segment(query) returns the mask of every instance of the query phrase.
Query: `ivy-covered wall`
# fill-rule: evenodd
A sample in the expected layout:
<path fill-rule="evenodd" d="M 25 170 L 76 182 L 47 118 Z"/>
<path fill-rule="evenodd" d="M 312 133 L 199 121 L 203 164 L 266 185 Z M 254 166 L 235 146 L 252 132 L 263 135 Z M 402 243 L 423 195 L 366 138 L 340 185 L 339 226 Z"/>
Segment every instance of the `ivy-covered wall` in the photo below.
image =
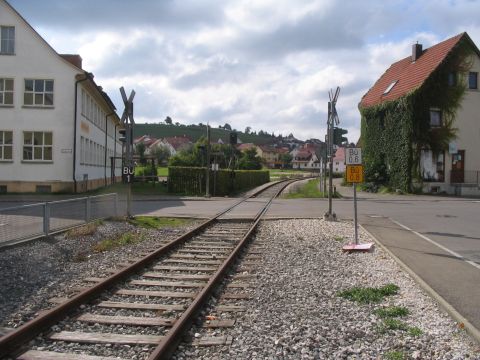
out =
<path fill-rule="evenodd" d="M 471 66 L 470 59 L 473 52 L 470 43 L 465 39 L 460 41 L 447 57 L 420 87 L 395 100 L 381 103 L 377 105 L 366 108 L 359 107 L 361 115 L 361 139 L 365 168 L 366 181 L 411 193 L 414 183 L 421 183 L 420 158 L 422 149 L 429 149 L 433 151 L 439 151 L 448 149 L 448 144 L 456 135 L 456 129 L 454 125 L 456 112 L 461 102 L 466 89 L 465 76 Z M 431 108 L 440 110 L 442 114 L 442 128 L 430 128 L 430 112 Z M 454 84 L 449 83 L 449 76 L 452 72 L 456 80 Z"/>
<path fill-rule="evenodd" d="M 362 119 L 362 134 L 363 152 L 365 167 L 365 176 L 367 181 L 386 185 L 406 191 L 410 191 L 411 179 L 412 149 L 410 145 L 412 137 L 413 119 L 411 108 L 411 96 L 405 96 L 396 101 L 386 102 L 374 107 L 365 109 L 361 109 Z"/>

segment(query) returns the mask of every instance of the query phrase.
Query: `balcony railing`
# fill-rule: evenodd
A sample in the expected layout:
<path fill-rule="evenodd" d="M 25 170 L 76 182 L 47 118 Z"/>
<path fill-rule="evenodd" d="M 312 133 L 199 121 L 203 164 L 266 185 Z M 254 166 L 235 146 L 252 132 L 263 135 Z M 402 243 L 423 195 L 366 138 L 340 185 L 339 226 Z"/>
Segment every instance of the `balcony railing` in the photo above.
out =
<path fill-rule="evenodd" d="M 468 184 L 480 186 L 480 170 L 466 170 L 468 171 L 460 170 L 451 170 L 450 175 L 450 183 L 453 184 Z"/>

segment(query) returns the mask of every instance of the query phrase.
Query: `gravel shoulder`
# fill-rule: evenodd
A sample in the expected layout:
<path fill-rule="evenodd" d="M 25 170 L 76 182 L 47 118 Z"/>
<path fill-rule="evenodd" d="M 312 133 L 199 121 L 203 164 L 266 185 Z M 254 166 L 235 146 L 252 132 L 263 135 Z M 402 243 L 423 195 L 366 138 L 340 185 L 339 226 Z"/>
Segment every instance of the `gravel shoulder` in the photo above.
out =
<path fill-rule="evenodd" d="M 349 222 L 326 222 L 322 220 L 279 220 L 263 222 L 255 238 L 266 243 L 261 268 L 253 285 L 253 299 L 247 302 L 248 311 L 238 319 L 234 328 L 226 334 L 233 336 L 233 344 L 228 347 L 198 348 L 185 346 L 182 352 L 177 353 L 176 359 L 440 359 L 480 359 L 480 347 L 425 293 L 417 285 L 383 250 L 377 247 L 372 253 L 345 254 L 341 249 L 342 245 L 353 241 L 353 224 Z M 360 305 L 337 296 L 337 292 L 353 287 L 380 287 L 390 283 L 396 284 L 400 289 L 398 294 L 388 297 L 378 304 Z M 393 330 L 381 331 L 383 320 L 372 312 L 376 309 L 389 306 L 402 306 L 408 308 L 409 314 L 399 319 L 409 328 L 419 328 L 422 334 L 415 336 L 404 330 Z M 372 242 L 367 233 L 360 229 L 360 242 Z"/>
<path fill-rule="evenodd" d="M 15 328 L 36 316 L 39 311 L 54 307 L 47 301 L 53 297 L 64 297 L 70 295 L 80 287 L 88 285 L 83 281 L 87 277 L 102 277 L 110 275 L 109 271 L 115 268 L 118 264 L 137 257 L 140 252 L 153 248 L 161 241 L 172 240 L 199 224 L 196 220 L 186 225 L 172 228 L 152 229 L 142 229 L 125 222 L 105 222 L 99 226 L 94 234 L 74 237 L 68 237 L 65 233 L 39 240 L 0 250 L 0 334 L 3 328 Z M 104 252 L 96 252 L 91 248 L 102 240 L 117 237 L 128 232 L 132 232 L 144 239 L 142 242 L 112 249 Z"/>

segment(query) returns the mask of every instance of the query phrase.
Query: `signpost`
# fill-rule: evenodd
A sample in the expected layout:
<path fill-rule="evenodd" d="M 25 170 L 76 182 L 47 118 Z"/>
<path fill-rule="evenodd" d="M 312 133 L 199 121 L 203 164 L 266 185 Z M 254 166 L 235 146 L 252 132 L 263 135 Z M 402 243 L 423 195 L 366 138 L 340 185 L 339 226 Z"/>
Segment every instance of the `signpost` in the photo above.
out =
<path fill-rule="evenodd" d="M 345 161 L 346 159 L 346 165 L 361 165 L 362 163 L 362 159 L 361 148 L 347 148 L 346 151 L 346 156 Z"/>
<path fill-rule="evenodd" d="M 336 103 L 339 95 L 340 89 L 338 86 L 334 94 L 333 89 L 329 93 L 328 111 L 327 126 L 327 138 L 328 142 L 327 147 L 327 155 L 329 163 L 329 203 L 328 212 L 324 214 L 324 219 L 328 221 L 336 221 L 336 215 L 333 211 L 332 207 L 333 187 L 333 167 L 334 147 L 333 149 L 334 141 L 334 127 L 339 124 L 339 120 L 336 108 Z"/>
<path fill-rule="evenodd" d="M 124 139 L 124 164 L 122 169 L 123 181 L 128 184 L 127 197 L 127 217 L 132 217 L 131 212 L 131 184 L 133 181 L 134 168 L 133 159 L 133 127 L 135 123 L 133 116 L 133 100 L 136 92 L 132 90 L 129 97 L 127 98 L 124 88 L 121 86 L 120 91 L 125 107 L 121 120 L 124 127 L 125 138 Z"/>
<path fill-rule="evenodd" d="M 128 166 L 124 166 L 123 169 L 122 173 L 123 177 L 123 182 L 129 184 L 131 184 L 133 181 L 134 171 L 134 167 Z"/>
<path fill-rule="evenodd" d="M 346 181 L 353 184 L 354 198 L 354 219 L 355 243 L 346 245 L 343 248 L 344 251 L 369 251 L 373 245 L 372 243 L 364 244 L 359 244 L 358 239 L 357 205 L 356 188 L 356 184 L 364 182 L 364 166 L 362 165 L 362 161 L 361 148 L 347 148 L 346 151 L 345 164 L 346 162 Z"/>

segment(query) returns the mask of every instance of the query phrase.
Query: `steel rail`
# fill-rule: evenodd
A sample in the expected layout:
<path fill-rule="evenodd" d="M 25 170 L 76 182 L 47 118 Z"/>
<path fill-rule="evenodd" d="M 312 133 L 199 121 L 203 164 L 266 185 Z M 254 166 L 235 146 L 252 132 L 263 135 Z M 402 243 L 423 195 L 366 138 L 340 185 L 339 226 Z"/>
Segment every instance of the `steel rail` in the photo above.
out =
<path fill-rule="evenodd" d="M 0 358 L 14 353 L 18 353 L 20 348 L 26 343 L 35 338 L 38 334 L 52 326 L 81 305 L 86 303 L 113 286 L 120 281 L 137 272 L 152 262 L 157 258 L 164 255 L 216 221 L 219 217 L 250 198 L 271 187 L 281 182 L 276 182 L 269 185 L 241 199 L 241 200 L 207 220 L 195 228 L 168 243 L 157 250 L 145 256 L 131 265 L 120 270 L 98 283 L 74 296 L 65 302 L 49 310 L 35 318 L 27 322 L 16 329 L 0 338 Z"/>
<path fill-rule="evenodd" d="M 160 344 L 149 357 L 148 360 L 160 360 L 169 359 L 177 347 L 179 342 L 181 341 L 181 337 L 190 327 L 201 308 L 210 297 L 211 291 L 220 284 L 224 277 L 225 272 L 227 271 L 237 258 L 240 252 L 247 244 L 252 234 L 256 229 L 263 216 L 270 206 L 272 202 L 281 192 L 287 186 L 294 181 L 288 181 L 271 197 L 267 203 L 257 214 L 254 219 L 254 222 L 246 234 L 216 272 L 212 276 L 205 286 L 200 292 L 187 309 L 181 316 L 162 340 Z"/>

